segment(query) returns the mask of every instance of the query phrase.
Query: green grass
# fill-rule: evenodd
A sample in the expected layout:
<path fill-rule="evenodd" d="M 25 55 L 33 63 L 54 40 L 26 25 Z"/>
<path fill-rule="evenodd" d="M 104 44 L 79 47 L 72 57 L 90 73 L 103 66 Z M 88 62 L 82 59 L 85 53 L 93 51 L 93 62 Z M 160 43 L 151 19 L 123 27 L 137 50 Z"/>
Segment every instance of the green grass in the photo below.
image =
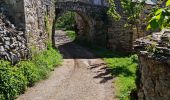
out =
<path fill-rule="evenodd" d="M 32 86 L 37 82 L 48 77 L 48 75 L 56 66 L 60 65 L 62 61 L 62 57 L 59 53 L 59 52 L 51 48 L 48 48 L 48 50 L 44 51 L 43 52 L 33 56 L 32 60 L 24 61 L 19 62 L 17 65 L 13 66 L 8 62 L 6 61 L 0 60 L 0 100 L 14 100 L 16 97 L 24 92 L 28 86 Z"/>
<path fill-rule="evenodd" d="M 94 54 L 100 58 L 102 58 L 106 63 L 109 68 L 111 68 L 112 72 L 111 74 L 115 77 L 115 82 L 114 80 L 113 84 L 115 88 L 116 94 L 115 94 L 117 99 L 120 100 L 133 100 L 132 97 L 130 97 L 131 92 L 135 90 L 136 90 L 136 86 L 135 82 L 136 78 L 136 74 L 138 62 L 137 59 L 137 55 L 131 55 L 118 52 L 112 52 L 110 51 L 97 46 L 91 45 L 87 43 L 88 44 L 82 44 L 85 46 L 89 48 Z"/>
<path fill-rule="evenodd" d="M 67 30 L 66 32 L 69 37 L 71 40 L 75 40 L 76 36 L 76 35 L 75 31 Z"/>
<path fill-rule="evenodd" d="M 114 83 L 116 92 L 117 99 L 118 98 L 121 100 L 128 100 L 130 94 L 135 88 L 136 90 L 136 83 L 135 85 L 136 76 L 136 72 L 137 64 L 135 59 L 136 59 L 135 55 L 130 55 L 132 56 L 122 57 L 118 57 L 104 58 L 104 60 L 107 64 L 112 70 L 112 75 L 116 77 L 116 79 Z"/>

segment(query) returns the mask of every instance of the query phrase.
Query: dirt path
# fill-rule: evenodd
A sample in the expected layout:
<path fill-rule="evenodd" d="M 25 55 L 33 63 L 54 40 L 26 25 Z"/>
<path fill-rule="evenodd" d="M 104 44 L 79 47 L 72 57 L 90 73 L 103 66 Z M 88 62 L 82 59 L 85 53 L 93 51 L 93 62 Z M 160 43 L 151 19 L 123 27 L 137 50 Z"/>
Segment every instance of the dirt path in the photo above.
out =
<path fill-rule="evenodd" d="M 66 33 L 62 31 L 57 31 L 56 40 L 56 44 L 64 56 L 64 60 L 62 66 L 59 66 L 61 67 L 55 69 L 51 74 L 49 78 L 49 79 L 42 81 L 34 86 L 34 87 L 28 89 L 25 94 L 21 95 L 17 100 L 113 100 L 113 94 L 112 81 L 112 77 L 109 73 L 109 69 L 107 69 L 104 63 L 101 59 L 95 58 L 94 55 L 84 48 L 74 43 L 70 42 L 68 37 L 64 34 Z"/>

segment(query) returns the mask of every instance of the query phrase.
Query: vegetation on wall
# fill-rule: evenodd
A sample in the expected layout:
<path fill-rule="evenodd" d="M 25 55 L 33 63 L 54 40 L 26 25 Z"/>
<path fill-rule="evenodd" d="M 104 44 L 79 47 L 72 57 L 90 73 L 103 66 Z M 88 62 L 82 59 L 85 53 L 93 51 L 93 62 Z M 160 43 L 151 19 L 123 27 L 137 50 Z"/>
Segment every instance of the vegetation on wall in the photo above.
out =
<path fill-rule="evenodd" d="M 59 17 L 56 23 L 56 28 L 58 29 L 65 28 L 67 30 L 73 30 L 74 29 L 74 25 L 76 21 L 75 20 L 75 13 L 73 12 L 69 12 L 69 11 L 65 13 L 60 17 Z"/>
<path fill-rule="evenodd" d="M 62 57 L 59 53 L 59 52 L 51 48 L 49 48 L 49 49 L 40 53 L 41 54 L 34 55 L 32 59 L 27 61 L 22 61 L 17 64 L 18 65 L 13 66 L 8 62 L 1 60 L 0 63 L 0 100 L 14 100 L 17 96 L 25 91 L 28 86 L 32 86 L 38 81 L 47 78 L 49 72 L 53 70 L 56 66 L 60 65 L 62 58 Z"/>
<path fill-rule="evenodd" d="M 121 16 L 120 15 L 116 10 L 116 8 L 115 1 L 113 0 L 109 0 L 110 6 L 109 11 L 108 9 L 108 14 L 114 18 L 116 20 L 120 20 Z"/>
<path fill-rule="evenodd" d="M 122 12 L 124 14 L 120 14 L 121 12 L 117 12 L 117 9 L 115 4 L 115 0 L 109 0 L 110 5 L 111 5 L 109 10 L 108 13 L 110 15 L 115 19 L 118 20 L 120 20 L 122 16 L 123 18 L 125 14 L 127 18 L 127 22 L 126 24 L 131 26 L 135 25 L 139 23 L 139 18 L 141 14 L 141 13 L 143 10 L 144 5 L 144 0 L 143 1 L 143 2 L 136 2 L 138 1 L 134 2 L 133 0 L 121 0 L 121 8 L 118 9 L 122 9 Z"/>

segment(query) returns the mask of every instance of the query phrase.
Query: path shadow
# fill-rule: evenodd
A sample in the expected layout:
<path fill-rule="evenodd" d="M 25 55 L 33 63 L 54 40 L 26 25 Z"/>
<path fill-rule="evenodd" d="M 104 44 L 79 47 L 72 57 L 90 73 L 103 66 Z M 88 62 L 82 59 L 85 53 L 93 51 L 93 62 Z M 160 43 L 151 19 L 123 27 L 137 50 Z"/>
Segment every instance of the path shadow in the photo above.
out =
<path fill-rule="evenodd" d="M 108 81 L 113 79 L 113 77 L 111 73 L 112 71 L 112 69 L 108 68 L 106 64 L 107 63 L 99 63 L 101 64 L 96 64 L 90 65 L 90 69 L 93 70 L 93 69 L 97 69 L 99 70 L 95 73 L 98 75 L 96 75 L 92 78 L 101 79 L 100 82 L 101 83 L 106 83 Z"/>
<path fill-rule="evenodd" d="M 98 58 L 93 55 L 89 54 L 85 48 L 80 46 L 74 42 L 70 42 L 68 43 L 67 43 L 63 45 L 58 46 L 58 48 L 60 52 L 63 56 L 64 59 L 94 59 Z"/>

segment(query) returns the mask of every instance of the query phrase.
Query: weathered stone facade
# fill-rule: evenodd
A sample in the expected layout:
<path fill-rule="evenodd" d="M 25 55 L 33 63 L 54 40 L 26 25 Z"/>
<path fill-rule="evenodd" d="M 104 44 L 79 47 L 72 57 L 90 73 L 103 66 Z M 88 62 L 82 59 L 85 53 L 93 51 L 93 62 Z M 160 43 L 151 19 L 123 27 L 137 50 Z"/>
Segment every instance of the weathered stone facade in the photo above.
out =
<path fill-rule="evenodd" d="M 29 48 L 29 51 L 33 51 L 32 50 L 36 51 L 40 51 L 46 49 L 47 45 L 47 41 L 51 38 L 50 35 L 52 29 L 52 25 L 54 14 L 55 9 L 54 8 L 54 1 L 52 0 L 8 0 L 0 0 L 1 6 L 1 11 L 3 14 L 4 12 L 7 17 L 4 19 L 3 20 L 9 19 L 7 24 L 4 21 L 5 26 L 3 26 L 1 25 L 2 30 L 6 30 L 8 32 L 13 35 L 11 35 L 7 36 L 8 38 L 13 39 L 11 38 L 16 38 L 16 41 L 19 42 L 19 41 L 23 42 L 23 45 L 18 45 L 18 48 L 14 50 L 16 51 L 18 51 L 14 53 L 14 51 L 13 49 L 9 48 L 10 49 L 6 50 L 8 54 L 12 52 L 15 54 L 16 54 L 15 58 L 16 58 L 20 59 L 22 54 L 19 55 L 20 51 L 24 51 L 22 48 L 22 46 Z M 13 59 L 12 56 L 4 57 L 3 53 L 2 55 L 1 53 L 1 58 L 4 58 L 8 60 L 12 60 Z M 9 23 L 13 23 L 14 24 L 9 24 L 13 26 L 11 26 L 7 27 L 6 25 Z M 1 33 L 3 39 L 4 37 L 5 39 L 6 35 L 2 35 L 5 33 Z M 18 40 L 19 37 L 23 39 L 22 40 Z M 0 51 L 4 51 L 2 47 Z M 0 43 L 4 45 L 2 41 Z M 25 56 L 28 55 L 27 53 Z M 28 53 L 31 54 L 31 52 Z M 12 32 L 11 30 L 12 28 Z"/>
<path fill-rule="evenodd" d="M 12 63 L 15 63 L 21 59 L 21 58 L 24 59 L 28 58 L 28 54 L 29 50 L 28 50 L 26 41 L 24 33 L 22 31 L 18 31 L 14 25 L 12 24 L 11 23 L 8 19 L 4 13 L 6 13 L 1 11 L 0 12 L 0 58 L 3 58 L 7 60 L 12 61 Z"/>
<path fill-rule="evenodd" d="M 168 31 L 162 31 L 164 32 L 157 33 L 153 33 L 153 35 L 152 36 L 148 36 L 144 38 L 139 39 L 136 41 L 135 50 L 138 52 L 139 56 L 139 75 L 140 73 L 138 88 L 138 94 L 139 100 L 169 100 L 170 98 L 170 32 Z"/>
<path fill-rule="evenodd" d="M 123 19 L 123 17 L 120 21 L 116 21 L 112 19 L 110 19 L 110 25 L 108 29 L 108 48 L 109 48 L 115 51 L 115 50 L 118 51 L 131 52 L 132 50 L 133 40 L 133 36 L 134 34 L 131 28 L 127 27 L 124 27 L 125 23 L 126 23 L 126 19 Z"/>
<path fill-rule="evenodd" d="M 46 44 L 48 38 L 51 38 L 50 35 L 53 21 L 54 13 L 54 1 L 52 0 L 25 0 L 24 6 L 25 12 L 25 30 L 27 37 L 29 47 L 35 48 L 39 50 L 41 50 L 45 49 L 47 45 Z M 50 32 L 46 32 L 49 31 L 50 31 Z M 50 25 L 47 25 L 48 24 Z"/>

